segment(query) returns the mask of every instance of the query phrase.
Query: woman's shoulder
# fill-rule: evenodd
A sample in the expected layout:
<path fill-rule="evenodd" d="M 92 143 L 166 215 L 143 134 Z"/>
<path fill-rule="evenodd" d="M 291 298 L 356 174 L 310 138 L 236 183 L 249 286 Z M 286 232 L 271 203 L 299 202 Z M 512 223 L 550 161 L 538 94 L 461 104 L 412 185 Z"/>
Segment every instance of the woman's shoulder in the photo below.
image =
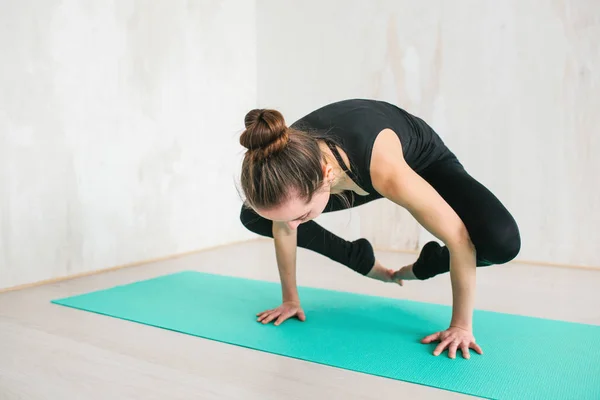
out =
<path fill-rule="evenodd" d="M 381 101 L 368 99 L 355 98 L 343 100 L 325 105 L 313 111 L 296 121 L 292 126 L 293 128 L 312 133 L 321 139 L 330 140 L 340 146 L 350 159 L 351 167 L 360 180 L 359 185 L 368 191 L 373 191 L 371 179 L 372 151 L 375 143 L 380 141 L 379 136 L 386 129 L 393 130 L 399 126 L 394 115 L 393 106 Z"/>
<path fill-rule="evenodd" d="M 412 175 L 414 171 L 405 158 L 405 150 L 398 134 L 391 129 L 383 129 L 374 142 L 369 162 L 370 182 L 375 191 L 382 193 L 382 189 L 387 187 L 389 189 L 389 184 L 395 185 L 399 182 L 403 181 L 404 177 Z"/>

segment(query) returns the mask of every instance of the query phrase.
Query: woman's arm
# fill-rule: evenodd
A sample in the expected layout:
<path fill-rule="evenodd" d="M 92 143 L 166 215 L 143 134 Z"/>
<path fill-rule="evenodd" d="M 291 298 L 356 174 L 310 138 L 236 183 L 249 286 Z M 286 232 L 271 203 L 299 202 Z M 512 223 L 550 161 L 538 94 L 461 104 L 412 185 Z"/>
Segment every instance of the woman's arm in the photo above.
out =
<path fill-rule="evenodd" d="M 300 301 L 297 289 L 296 274 L 297 231 L 291 229 L 286 223 L 273 222 L 273 226 L 272 230 L 274 239 L 276 257 L 282 288 L 282 296 L 283 302 L 294 302 L 299 303 Z"/>
<path fill-rule="evenodd" d="M 419 223 L 448 247 L 450 255 L 450 272 L 453 295 L 453 310 L 450 326 L 471 333 L 472 329 L 472 317 L 474 306 L 476 265 L 475 250 L 467 231 L 461 219 L 439 194 L 406 163 L 403 157 L 402 149 L 399 139 L 393 131 L 386 129 L 378 137 L 374 147 L 371 164 L 372 177 L 373 183 L 377 191 L 387 198 L 408 210 Z M 442 341 L 434 353 L 438 354 L 449 344 Z M 443 337 L 439 335 L 435 339 Z"/>
<path fill-rule="evenodd" d="M 296 281 L 296 262 L 297 240 L 297 231 L 289 228 L 286 224 L 274 222 L 272 228 L 275 245 L 276 256 L 281 283 L 282 291 L 282 304 L 276 308 L 257 313 L 258 321 L 267 324 L 274 320 L 274 325 L 279 325 L 288 319 L 295 316 L 301 321 L 305 321 L 306 317 L 304 312 L 300 305 L 300 301 Z"/>

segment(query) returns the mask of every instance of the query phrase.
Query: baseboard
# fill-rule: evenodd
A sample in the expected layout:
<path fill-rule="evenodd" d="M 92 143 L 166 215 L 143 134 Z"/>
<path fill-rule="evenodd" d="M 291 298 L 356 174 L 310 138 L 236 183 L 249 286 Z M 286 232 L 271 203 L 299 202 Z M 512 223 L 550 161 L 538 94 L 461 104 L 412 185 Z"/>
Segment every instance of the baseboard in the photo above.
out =
<path fill-rule="evenodd" d="M 517 258 L 510 263 L 538 266 L 557 268 L 580 269 L 587 270 L 600 271 L 600 266 L 592 266 L 571 264 L 559 263 L 555 263 L 543 261 L 536 261 L 520 259 Z"/>
<path fill-rule="evenodd" d="M 147 260 L 143 260 L 116 266 L 79 273 L 43 280 L 0 289 L 0 293 L 4 293 L 14 291 L 26 289 L 39 286 L 61 282 L 84 277 L 115 271 L 126 268 L 134 267 L 165 261 L 171 260 L 187 256 L 218 249 L 224 247 L 256 241 L 256 238 L 249 239 L 222 244 L 209 247 L 171 255 L 156 258 Z"/>
<path fill-rule="evenodd" d="M 126 268 L 140 266 L 157 262 L 166 261 L 230 246 L 259 241 L 269 241 L 273 239 L 259 237 L 218 245 L 191 251 L 152 259 L 139 261 L 122 265 L 91 271 L 39 281 L 0 289 L 0 293 L 20 290 L 80 278 L 118 270 Z M 541 261 L 524 260 L 518 258 L 510 263 L 529 265 L 558 268 L 579 269 L 596 271 L 600 271 L 600 266 L 593 266 L 566 264 Z M 418 250 L 391 249 L 387 248 L 375 247 L 375 251 L 408 254 L 415 255 L 420 254 Z"/>

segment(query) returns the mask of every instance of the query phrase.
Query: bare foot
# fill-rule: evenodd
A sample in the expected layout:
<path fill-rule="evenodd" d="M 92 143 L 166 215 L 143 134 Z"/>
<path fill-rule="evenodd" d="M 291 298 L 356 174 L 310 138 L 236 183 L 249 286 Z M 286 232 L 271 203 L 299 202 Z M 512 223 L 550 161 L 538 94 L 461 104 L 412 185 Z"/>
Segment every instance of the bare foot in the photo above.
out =
<path fill-rule="evenodd" d="M 382 265 L 376 260 L 375 264 L 371 270 L 367 275 L 367 277 L 378 280 L 384 282 L 391 282 L 399 284 L 401 286 L 403 286 L 403 278 L 397 274 L 402 270 L 396 271 L 386 268 Z"/>
<path fill-rule="evenodd" d="M 410 264 L 399 269 L 398 271 L 394 272 L 392 279 L 396 280 L 417 280 L 418 278 L 414 275 L 413 270 L 413 264 Z"/>

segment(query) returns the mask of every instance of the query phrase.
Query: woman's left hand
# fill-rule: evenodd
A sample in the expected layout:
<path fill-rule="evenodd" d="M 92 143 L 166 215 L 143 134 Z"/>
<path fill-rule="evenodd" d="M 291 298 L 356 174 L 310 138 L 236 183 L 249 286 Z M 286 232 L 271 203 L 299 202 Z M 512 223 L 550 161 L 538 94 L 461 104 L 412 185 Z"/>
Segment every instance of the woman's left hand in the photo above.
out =
<path fill-rule="evenodd" d="M 460 349 L 465 359 L 470 359 L 470 354 L 469 349 L 473 349 L 479 354 L 483 354 L 482 350 L 476 342 L 471 330 L 451 326 L 447 330 L 438 332 L 428 336 L 422 339 L 421 343 L 426 344 L 438 341 L 440 342 L 433 353 L 436 357 L 443 352 L 447 347 L 449 358 L 455 359 L 457 350 Z"/>

